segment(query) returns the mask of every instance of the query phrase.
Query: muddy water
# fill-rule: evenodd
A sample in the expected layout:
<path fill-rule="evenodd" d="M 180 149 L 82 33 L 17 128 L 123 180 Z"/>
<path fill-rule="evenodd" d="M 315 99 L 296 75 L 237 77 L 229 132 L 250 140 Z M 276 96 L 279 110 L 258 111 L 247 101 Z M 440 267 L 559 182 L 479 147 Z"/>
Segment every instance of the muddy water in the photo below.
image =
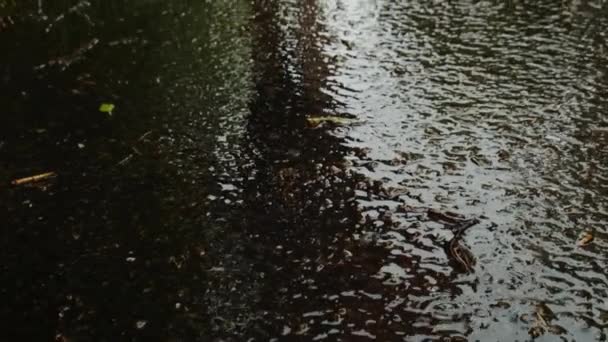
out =
<path fill-rule="evenodd" d="M 4 114 L 0 118 L 0 207 L 3 213 L 0 315 L 9 328 L 4 335 L 39 340 L 102 341 L 129 340 L 344 340 L 419 341 L 436 340 L 523 341 L 538 335 L 538 340 L 605 340 L 606 311 L 606 202 L 607 78 L 606 8 L 599 2 L 401 2 L 363 1 L 255 1 L 251 2 L 71 1 L 0 1 L 0 105 Z M 478 259 L 471 273 L 464 272 L 446 246 L 454 236 L 438 212 L 480 219 L 459 241 Z M 49 171 L 58 176 L 43 183 L 9 188 L 9 180 Z M 321 116 L 349 118 L 336 123 L 311 124 L 306 118 Z M 577 246 L 578 235 L 586 231 L 595 237 L 589 246 Z M 111 115 L 97 111 L 102 102 L 116 105 Z"/>

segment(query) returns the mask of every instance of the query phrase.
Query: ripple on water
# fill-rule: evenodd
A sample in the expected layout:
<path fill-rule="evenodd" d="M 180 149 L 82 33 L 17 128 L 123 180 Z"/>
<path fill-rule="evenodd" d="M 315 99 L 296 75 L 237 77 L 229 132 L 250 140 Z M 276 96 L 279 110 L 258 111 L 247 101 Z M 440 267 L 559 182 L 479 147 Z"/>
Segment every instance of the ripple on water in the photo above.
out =
<path fill-rule="evenodd" d="M 559 313 L 557 320 L 570 337 L 583 338 L 600 333 L 599 311 L 604 302 L 596 293 L 604 293 L 608 284 L 601 268 L 607 257 L 600 250 L 603 240 L 584 248 L 576 247 L 576 236 L 583 230 L 591 230 L 600 237 L 606 234 L 604 170 L 603 131 L 589 125 L 606 110 L 607 101 L 600 96 L 607 85 L 604 55 L 598 54 L 594 44 L 583 36 L 586 14 L 584 7 L 567 10 L 548 4 L 495 4 L 488 2 L 449 4 L 428 3 L 358 2 L 327 5 L 324 23 L 334 42 L 324 47 L 329 56 L 341 56 L 327 91 L 341 100 L 349 111 L 365 119 L 365 123 L 342 132 L 349 147 L 365 149 L 365 154 L 351 157 L 351 169 L 368 179 L 380 181 L 384 187 L 402 188 L 402 195 L 378 200 L 375 191 L 362 191 L 356 200 L 366 218 L 360 225 L 377 227 L 365 246 L 376 246 L 385 249 L 383 258 L 374 259 L 377 271 L 369 276 L 381 280 L 387 294 L 396 294 L 395 285 L 409 299 L 388 302 L 383 310 L 397 310 L 404 315 L 421 313 L 416 302 L 434 292 L 424 308 L 427 315 L 412 320 L 415 336 L 467 335 L 478 338 L 501 336 L 510 341 L 526 337 L 528 327 L 517 319 L 538 302 L 550 302 Z M 464 240 L 479 260 L 474 276 L 457 275 L 448 265 L 442 244 L 450 238 L 442 226 L 417 218 L 413 224 L 407 214 L 392 213 L 391 224 L 373 225 L 382 210 L 393 211 L 399 205 L 436 208 L 484 218 L 482 224 L 466 233 Z M 576 308 L 581 305 L 593 308 L 594 313 L 585 313 Z M 496 310 L 497 303 L 509 303 L 508 310 Z M 344 54 L 342 40 L 348 40 L 348 54 Z"/>

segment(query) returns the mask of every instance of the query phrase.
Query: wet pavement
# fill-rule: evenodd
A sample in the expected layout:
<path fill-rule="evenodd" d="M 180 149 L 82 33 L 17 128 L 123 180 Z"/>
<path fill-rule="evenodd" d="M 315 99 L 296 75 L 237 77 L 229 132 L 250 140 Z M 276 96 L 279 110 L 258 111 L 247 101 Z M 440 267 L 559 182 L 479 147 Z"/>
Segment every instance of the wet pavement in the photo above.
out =
<path fill-rule="evenodd" d="M 0 312 L 7 339 L 74 341 L 262 341 L 277 340 L 378 341 L 593 341 L 606 339 L 608 280 L 606 276 L 608 161 L 608 54 L 608 6 L 600 1 L 287 1 L 82 1 L 0 1 L 0 182 L 1 252 Z M 52 171 L 58 176 L 40 182 L 11 186 L 11 180 Z M 473 217 L 480 221 L 459 234 L 453 227 Z M 587 245 L 576 244 L 582 232 L 594 237 Z M 98 111 L 103 102 L 115 105 L 111 114 Z"/>

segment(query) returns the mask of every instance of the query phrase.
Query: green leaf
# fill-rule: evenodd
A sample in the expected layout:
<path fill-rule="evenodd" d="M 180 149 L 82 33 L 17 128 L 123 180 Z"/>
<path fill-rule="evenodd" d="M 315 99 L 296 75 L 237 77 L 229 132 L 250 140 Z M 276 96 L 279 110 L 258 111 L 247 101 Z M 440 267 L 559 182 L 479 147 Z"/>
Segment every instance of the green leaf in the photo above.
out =
<path fill-rule="evenodd" d="M 99 108 L 99 111 L 105 113 L 109 113 L 107 114 L 112 115 L 112 111 L 114 110 L 115 106 L 114 104 L 108 103 L 102 103 Z"/>

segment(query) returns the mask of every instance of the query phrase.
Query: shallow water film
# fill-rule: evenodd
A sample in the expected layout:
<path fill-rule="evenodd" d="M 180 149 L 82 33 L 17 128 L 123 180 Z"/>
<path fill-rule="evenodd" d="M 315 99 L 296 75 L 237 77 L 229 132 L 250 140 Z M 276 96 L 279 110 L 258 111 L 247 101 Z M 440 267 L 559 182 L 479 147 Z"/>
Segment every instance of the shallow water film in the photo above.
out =
<path fill-rule="evenodd" d="M 608 1 L 528 1 L 248 0 L 131 0 L 0 0 L 0 257 L 0 313 L 3 341 L 30 341 L 605 341 L 608 327 L 608 201 Z"/>

